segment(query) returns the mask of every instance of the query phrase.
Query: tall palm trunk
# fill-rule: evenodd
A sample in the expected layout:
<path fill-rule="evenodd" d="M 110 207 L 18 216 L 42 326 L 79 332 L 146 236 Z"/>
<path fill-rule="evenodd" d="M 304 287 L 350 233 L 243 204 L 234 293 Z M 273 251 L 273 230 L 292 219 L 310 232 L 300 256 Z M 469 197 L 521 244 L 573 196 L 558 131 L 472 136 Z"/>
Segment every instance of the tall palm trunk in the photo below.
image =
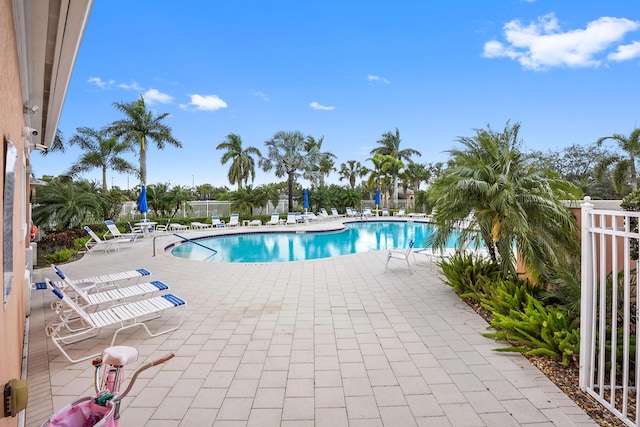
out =
<path fill-rule="evenodd" d="M 293 199 L 294 177 L 294 173 L 293 171 L 288 173 L 288 212 L 292 212 L 293 210 Z"/>
<path fill-rule="evenodd" d="M 141 183 L 142 185 L 146 185 L 147 172 L 146 169 L 146 153 L 145 140 L 143 136 L 141 140 L 140 151 L 140 177 Z"/>
<path fill-rule="evenodd" d="M 398 176 L 396 175 L 394 175 L 393 189 L 393 193 L 392 198 L 394 205 L 394 207 L 398 208 L 398 186 L 399 188 L 398 181 Z"/>
<path fill-rule="evenodd" d="M 630 179 L 630 183 L 632 190 L 637 190 L 638 186 L 637 177 L 637 173 L 635 163 L 635 157 L 632 153 L 630 156 L 630 172 L 631 176 Z"/>

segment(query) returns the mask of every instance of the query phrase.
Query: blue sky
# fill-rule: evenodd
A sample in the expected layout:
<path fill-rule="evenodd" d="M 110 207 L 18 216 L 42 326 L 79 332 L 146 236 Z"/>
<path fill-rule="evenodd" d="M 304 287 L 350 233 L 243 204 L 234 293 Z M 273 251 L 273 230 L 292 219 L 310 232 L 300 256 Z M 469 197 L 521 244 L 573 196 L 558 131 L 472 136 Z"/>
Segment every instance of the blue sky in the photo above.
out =
<path fill-rule="evenodd" d="M 94 4 L 75 65 L 59 126 L 67 139 L 81 126 L 100 128 L 122 117 L 112 103 L 132 101 L 143 95 L 154 113 L 171 113 L 166 122 L 184 147 L 148 150 L 148 183 L 229 185 L 227 178 L 228 165 L 220 165 L 221 152 L 214 148 L 230 133 L 240 134 L 244 145 L 264 149 L 264 142 L 281 130 L 297 130 L 317 138 L 324 136 L 324 149 L 337 155 L 336 166 L 350 159 L 365 163 L 381 134 L 399 128 L 403 147 L 418 149 L 423 155 L 415 160 L 424 163 L 445 161 L 458 136 L 473 136 L 475 128 L 502 128 L 508 120 L 520 123 L 525 150 L 560 149 L 573 144 L 588 145 L 600 137 L 616 133 L 629 134 L 638 123 L 640 52 L 640 9 L 634 0 L 612 2 L 495 0 L 473 1 L 343 1 L 305 2 L 283 1 L 264 2 L 97 0 Z M 80 156 L 77 150 L 32 159 L 35 175 L 58 175 Z M 138 184 L 136 177 L 109 173 L 108 183 L 125 188 Z M 275 176 L 258 171 L 255 184 L 279 181 Z M 100 175 L 97 170 L 83 177 L 97 181 Z M 328 182 L 338 182 L 338 175 L 333 173 Z"/>

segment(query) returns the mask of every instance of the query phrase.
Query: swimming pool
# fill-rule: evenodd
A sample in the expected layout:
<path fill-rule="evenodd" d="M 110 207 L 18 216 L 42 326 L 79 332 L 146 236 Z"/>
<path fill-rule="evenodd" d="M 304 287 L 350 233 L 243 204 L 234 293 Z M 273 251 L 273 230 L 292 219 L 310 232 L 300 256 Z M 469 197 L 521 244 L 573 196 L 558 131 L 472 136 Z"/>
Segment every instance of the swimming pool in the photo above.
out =
<path fill-rule="evenodd" d="M 191 243 L 180 244 L 171 250 L 172 255 L 193 260 L 221 262 L 259 263 L 309 260 L 371 251 L 386 250 L 395 247 L 407 247 L 412 237 L 416 247 L 424 247 L 427 239 L 433 232 L 431 225 L 426 223 L 397 221 L 371 221 L 348 223 L 345 230 L 326 232 L 302 232 L 298 230 L 290 232 L 271 232 L 238 234 L 204 238 Z M 455 236 L 451 236 L 448 247 L 454 247 Z M 202 246 L 215 249 L 216 254 Z"/>

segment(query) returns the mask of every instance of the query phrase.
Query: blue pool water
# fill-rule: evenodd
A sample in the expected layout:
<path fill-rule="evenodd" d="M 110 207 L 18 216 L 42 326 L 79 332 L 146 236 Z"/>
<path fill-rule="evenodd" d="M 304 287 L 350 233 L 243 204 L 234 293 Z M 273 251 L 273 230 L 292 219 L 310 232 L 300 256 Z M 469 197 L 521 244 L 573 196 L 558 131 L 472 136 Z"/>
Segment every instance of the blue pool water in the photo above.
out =
<path fill-rule="evenodd" d="M 345 224 L 346 230 L 331 232 L 272 232 L 239 234 L 205 238 L 196 241 L 199 245 L 188 243 L 181 244 L 172 249 L 171 253 L 175 256 L 195 260 L 202 260 L 214 262 L 231 262 L 254 263 L 296 261 L 322 258 L 373 251 L 408 247 L 410 240 L 414 238 L 416 247 L 425 247 L 427 238 L 432 234 L 432 227 L 426 223 L 387 221 L 370 221 Z M 448 247 L 454 247 L 455 236 L 451 236 Z M 215 249 L 216 254 L 200 245 Z"/>

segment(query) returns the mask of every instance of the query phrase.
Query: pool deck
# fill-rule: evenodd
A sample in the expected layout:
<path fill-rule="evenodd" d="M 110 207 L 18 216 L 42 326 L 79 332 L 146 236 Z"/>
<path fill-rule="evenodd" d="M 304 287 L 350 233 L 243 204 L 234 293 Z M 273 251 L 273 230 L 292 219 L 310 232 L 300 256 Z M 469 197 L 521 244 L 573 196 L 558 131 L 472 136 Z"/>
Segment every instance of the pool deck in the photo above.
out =
<path fill-rule="evenodd" d="M 210 263 L 175 258 L 161 249 L 177 238 L 167 233 L 167 237 L 139 239 L 134 246 L 115 253 L 92 253 L 62 267 L 72 279 L 139 268 L 152 271 L 151 280 L 161 280 L 171 286 L 171 292 L 188 301 L 184 322 L 177 331 L 150 339 L 141 327 L 120 333 L 117 344 L 138 347 L 140 358 L 133 368 L 173 351 L 177 356 L 165 364 L 144 372 L 122 405 L 121 426 L 399 426 L 597 426 L 595 422 L 522 355 L 493 352 L 500 344 L 482 336 L 488 324 L 462 301 L 423 258 L 412 262 L 413 275 L 402 261 L 392 260 L 385 275 L 386 250 L 310 261 L 254 264 Z M 53 318 L 51 291 L 33 291 L 29 324 L 28 365 L 29 401 L 26 413 L 26 426 L 38 426 L 51 414 L 76 398 L 93 394 L 91 361 L 70 364 L 45 336 L 45 324 Z M 309 230 L 335 228 L 341 219 L 312 225 L 245 227 L 185 232 L 187 237 L 242 231 Z M 75 353 L 96 353 L 110 344 L 111 334 L 107 332 L 73 346 Z M 177 323 L 181 310 L 171 310 L 160 319 L 149 321 L 150 328 Z M 54 277 L 52 268 L 34 270 L 34 281 Z M 153 256 L 153 240 L 158 252 Z"/>

